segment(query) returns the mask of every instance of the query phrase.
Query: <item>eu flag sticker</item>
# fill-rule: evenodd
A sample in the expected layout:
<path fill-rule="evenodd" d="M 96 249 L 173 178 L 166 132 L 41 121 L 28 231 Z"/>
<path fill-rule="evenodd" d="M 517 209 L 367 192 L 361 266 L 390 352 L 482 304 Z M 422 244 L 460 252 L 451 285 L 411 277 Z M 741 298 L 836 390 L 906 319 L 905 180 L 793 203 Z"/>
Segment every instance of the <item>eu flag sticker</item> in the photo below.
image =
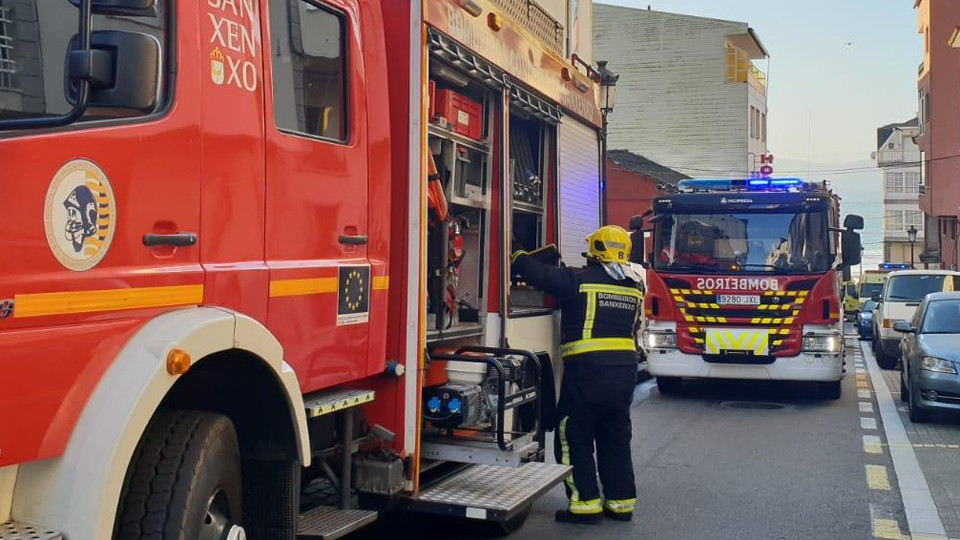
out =
<path fill-rule="evenodd" d="M 366 266 L 340 266 L 339 270 L 338 283 L 338 301 L 337 326 L 365 323 L 369 320 L 370 268 Z"/>

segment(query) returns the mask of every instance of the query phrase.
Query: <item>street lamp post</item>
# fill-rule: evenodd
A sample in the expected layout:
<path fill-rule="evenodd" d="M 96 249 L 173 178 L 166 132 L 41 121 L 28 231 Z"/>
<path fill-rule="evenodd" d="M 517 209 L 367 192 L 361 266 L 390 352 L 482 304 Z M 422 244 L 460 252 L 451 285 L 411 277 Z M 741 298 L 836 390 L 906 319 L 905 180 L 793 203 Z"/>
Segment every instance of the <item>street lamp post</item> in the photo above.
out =
<path fill-rule="evenodd" d="M 615 101 L 616 87 L 619 78 L 619 74 L 614 73 L 607 68 L 608 60 L 597 60 L 597 71 L 600 87 L 600 108 L 602 116 L 601 141 L 601 170 L 600 193 L 600 224 L 605 226 L 607 217 L 606 213 L 607 150 L 608 128 L 608 116 L 613 110 Z"/>
<path fill-rule="evenodd" d="M 918 231 L 912 224 L 907 231 L 908 238 L 910 245 L 910 268 L 913 269 L 915 268 L 914 263 L 914 245 L 916 241 Z"/>

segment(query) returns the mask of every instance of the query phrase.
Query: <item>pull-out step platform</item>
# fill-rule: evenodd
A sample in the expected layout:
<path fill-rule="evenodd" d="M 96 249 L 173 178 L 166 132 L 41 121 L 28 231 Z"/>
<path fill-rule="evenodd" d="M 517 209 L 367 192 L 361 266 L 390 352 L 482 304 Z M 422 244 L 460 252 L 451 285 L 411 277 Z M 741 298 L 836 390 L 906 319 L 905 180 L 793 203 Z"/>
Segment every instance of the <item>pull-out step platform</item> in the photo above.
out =
<path fill-rule="evenodd" d="M 360 510 L 356 509 L 342 510 L 325 506 L 321 506 L 312 509 L 300 515 L 297 534 L 298 540 L 333 540 L 342 537 L 376 521 L 378 515 L 377 511 Z"/>
<path fill-rule="evenodd" d="M 4 523 L 0 524 L 0 540 L 62 540 L 62 535 L 59 531 L 55 531 L 51 529 L 20 522 L 9 521 Z"/>
<path fill-rule="evenodd" d="M 317 392 L 304 396 L 304 404 L 308 419 L 344 410 L 374 401 L 376 393 L 372 390 L 350 389 Z"/>
<path fill-rule="evenodd" d="M 523 511 L 532 502 L 568 476 L 573 469 L 568 466 L 533 462 L 516 468 L 512 467 L 484 465 L 472 465 L 424 489 L 417 495 L 407 499 L 404 504 L 411 510 L 429 513 L 491 521 L 506 521 Z"/>

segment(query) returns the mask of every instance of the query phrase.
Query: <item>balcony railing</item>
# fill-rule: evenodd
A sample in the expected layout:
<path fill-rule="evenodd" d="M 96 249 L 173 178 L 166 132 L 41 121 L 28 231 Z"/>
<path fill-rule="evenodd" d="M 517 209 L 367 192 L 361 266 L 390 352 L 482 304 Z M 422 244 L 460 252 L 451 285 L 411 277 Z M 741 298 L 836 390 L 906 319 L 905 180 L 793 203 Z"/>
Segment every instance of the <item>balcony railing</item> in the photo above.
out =
<path fill-rule="evenodd" d="M 749 58 L 746 52 L 738 48 L 729 45 L 726 50 L 726 83 L 750 83 L 753 88 L 762 94 L 766 92 L 766 75 L 758 68 L 753 63 Z"/>
<path fill-rule="evenodd" d="M 925 66 L 925 62 L 921 62 L 919 65 L 918 70 L 918 75 L 922 75 L 924 71 Z"/>
<path fill-rule="evenodd" d="M 898 163 L 902 163 L 904 160 L 904 150 L 883 150 L 878 153 L 877 161 L 879 165 Z"/>
<path fill-rule="evenodd" d="M 563 25 L 549 14 L 543 7 L 533 0 L 492 0 L 492 3 L 498 7 L 502 13 L 517 23 L 555 53 L 561 57 L 565 56 L 564 31 Z"/>

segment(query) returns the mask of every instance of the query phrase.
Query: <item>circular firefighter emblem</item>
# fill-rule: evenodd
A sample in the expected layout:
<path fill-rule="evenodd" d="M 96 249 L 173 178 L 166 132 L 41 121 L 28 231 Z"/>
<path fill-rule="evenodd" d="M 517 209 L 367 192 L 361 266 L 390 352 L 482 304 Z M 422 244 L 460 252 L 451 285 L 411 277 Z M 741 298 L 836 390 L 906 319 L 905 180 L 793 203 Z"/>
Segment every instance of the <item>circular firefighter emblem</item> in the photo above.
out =
<path fill-rule="evenodd" d="M 63 266 L 73 271 L 85 271 L 97 265 L 107 252 L 113 239 L 116 223 L 116 214 L 114 194 L 105 174 L 95 163 L 82 159 L 76 159 L 68 162 L 59 169 L 49 187 L 46 196 L 44 222 L 47 241 L 54 255 Z"/>

